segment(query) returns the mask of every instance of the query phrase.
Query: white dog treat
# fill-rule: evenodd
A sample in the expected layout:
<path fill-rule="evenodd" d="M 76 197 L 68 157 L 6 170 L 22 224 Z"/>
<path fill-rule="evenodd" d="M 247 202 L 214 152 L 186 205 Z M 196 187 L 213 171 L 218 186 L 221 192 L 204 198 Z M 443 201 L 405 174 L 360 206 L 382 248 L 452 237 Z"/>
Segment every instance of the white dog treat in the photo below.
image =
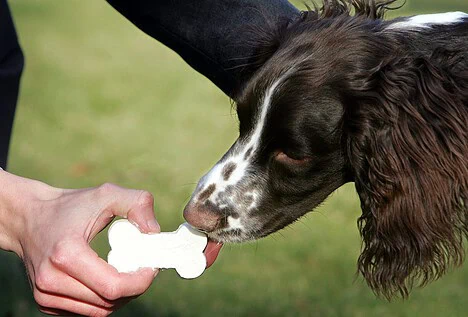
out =
<path fill-rule="evenodd" d="M 115 267 L 119 272 L 132 272 L 144 267 L 159 268 L 175 268 L 178 274 L 183 278 L 195 278 L 201 275 L 204 271 L 206 267 L 206 259 L 203 252 L 207 244 L 207 239 L 206 235 L 196 230 L 186 223 L 181 224 L 177 230 L 173 232 L 166 232 L 158 234 L 142 234 L 139 229 L 126 220 L 122 219 L 114 222 L 108 230 L 108 237 L 111 250 L 108 255 L 108 263 Z"/>

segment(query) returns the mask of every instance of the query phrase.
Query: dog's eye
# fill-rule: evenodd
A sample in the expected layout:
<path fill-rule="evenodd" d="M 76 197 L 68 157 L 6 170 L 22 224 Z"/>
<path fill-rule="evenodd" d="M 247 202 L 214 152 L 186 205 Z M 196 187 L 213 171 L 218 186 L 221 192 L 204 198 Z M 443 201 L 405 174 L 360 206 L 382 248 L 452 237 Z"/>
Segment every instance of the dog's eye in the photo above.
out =
<path fill-rule="evenodd" d="M 283 150 L 278 150 L 274 152 L 274 157 L 277 161 L 290 165 L 302 165 L 308 163 L 311 159 L 310 157 L 304 156 L 299 155 L 292 152 L 287 151 Z"/>

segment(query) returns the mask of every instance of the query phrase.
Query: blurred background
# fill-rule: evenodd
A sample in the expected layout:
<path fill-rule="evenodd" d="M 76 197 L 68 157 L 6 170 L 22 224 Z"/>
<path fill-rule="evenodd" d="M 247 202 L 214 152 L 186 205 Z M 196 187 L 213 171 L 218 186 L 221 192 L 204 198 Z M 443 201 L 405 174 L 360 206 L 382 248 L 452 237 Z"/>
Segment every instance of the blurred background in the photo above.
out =
<path fill-rule="evenodd" d="M 57 187 L 74 188 L 96 186 L 105 182 L 113 182 L 123 186 L 148 190 L 154 193 L 157 217 L 164 231 L 172 231 L 183 221 L 182 210 L 200 176 L 206 172 L 236 139 L 237 120 L 228 98 L 206 79 L 191 69 L 174 53 L 138 30 L 103 1 L 11 0 L 10 4 L 26 58 L 26 65 L 14 131 L 9 170 L 22 176 L 39 179 Z M 181 280 L 173 270 L 161 272 L 147 293 L 118 312 L 114 316 L 436 316 L 466 316 L 468 309 L 468 264 L 423 289 L 415 289 L 409 300 L 389 303 L 375 298 L 363 280 L 355 275 L 360 242 L 356 221 L 360 213 L 359 203 L 353 185 L 349 184 L 339 189 L 319 208 L 289 228 L 260 241 L 242 245 L 226 245 L 215 265 L 196 280 Z M 0 316 L 38 316 L 21 261 L 12 254 L 0 252 Z M 468 0 L 408 0 L 404 9 L 393 12 L 389 16 L 461 10 L 468 13 Z M 109 250 L 105 231 L 93 241 L 93 246 L 103 258 Z"/>

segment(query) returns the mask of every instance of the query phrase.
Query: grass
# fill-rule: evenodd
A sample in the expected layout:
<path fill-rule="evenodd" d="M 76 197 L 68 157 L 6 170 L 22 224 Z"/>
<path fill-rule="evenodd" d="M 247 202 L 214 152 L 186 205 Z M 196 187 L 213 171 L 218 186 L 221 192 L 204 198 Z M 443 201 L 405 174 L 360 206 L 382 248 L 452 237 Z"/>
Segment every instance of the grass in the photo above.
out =
<path fill-rule="evenodd" d="M 227 98 L 206 79 L 192 70 L 174 53 L 140 32 L 103 1 L 16 0 L 10 1 L 27 61 L 14 131 L 9 170 L 20 175 L 40 179 L 55 186 L 72 188 L 94 186 L 110 181 L 127 187 L 148 189 L 155 195 L 157 215 L 163 229 L 170 232 L 183 220 L 181 211 L 199 177 L 219 158 L 235 139 L 237 123 Z M 355 223 L 361 211 L 353 185 L 348 184 L 333 194 L 320 208 L 289 228 L 268 238 L 251 244 L 226 246 L 215 266 L 198 279 L 191 281 L 181 280 L 172 270 L 161 273 L 149 291 L 116 314 L 116 316 L 299 316 L 465 316 L 468 309 L 468 264 L 421 290 L 416 289 L 409 300 L 389 303 L 375 298 L 363 281 L 354 274 L 361 243 Z M 0 316 L 38 316 L 20 261 L 13 255 L 2 252 L 0 256 Z M 397 14 L 408 14 L 455 10 L 468 11 L 468 3 L 464 0 L 435 1 L 409 0 L 407 6 Z M 103 257 L 108 250 L 104 232 L 92 244 Z"/>

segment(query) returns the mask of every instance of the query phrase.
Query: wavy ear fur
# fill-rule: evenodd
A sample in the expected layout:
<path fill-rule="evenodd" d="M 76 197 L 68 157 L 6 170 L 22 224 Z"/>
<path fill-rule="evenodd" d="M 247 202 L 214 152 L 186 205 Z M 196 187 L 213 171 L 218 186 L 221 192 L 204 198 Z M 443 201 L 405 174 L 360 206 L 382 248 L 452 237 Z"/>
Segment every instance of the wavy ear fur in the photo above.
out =
<path fill-rule="evenodd" d="M 320 14 L 320 18 L 331 18 L 344 15 L 351 15 L 352 11 L 354 11 L 354 15 L 364 17 L 370 19 L 382 19 L 388 10 L 395 10 L 400 8 L 404 5 L 404 1 L 400 6 L 390 6 L 399 0 L 374 0 L 370 1 L 362 0 L 322 0 L 322 6 L 320 9 L 314 4 L 314 10 Z"/>
<path fill-rule="evenodd" d="M 393 4 L 400 0 L 374 0 L 370 1 L 362 0 L 321 0 L 322 4 L 320 7 L 312 0 L 312 5 L 313 9 L 306 5 L 309 10 L 300 12 L 302 14 L 292 21 L 288 20 L 281 20 L 276 23 L 272 23 L 265 17 L 261 11 L 257 11 L 259 15 L 263 15 L 267 23 L 260 28 L 257 24 L 247 24 L 241 37 L 242 45 L 248 45 L 255 49 L 252 56 L 241 58 L 245 63 L 235 66 L 242 69 L 242 77 L 249 78 L 271 58 L 277 51 L 281 45 L 290 35 L 287 31 L 287 29 L 305 21 L 314 21 L 322 19 L 350 16 L 353 12 L 355 16 L 370 19 L 382 19 L 388 10 L 395 10 L 402 7 L 404 3 L 399 6 L 392 7 Z M 235 95 L 239 94 L 239 91 L 233 94 Z"/>
<path fill-rule="evenodd" d="M 396 295 L 407 297 L 413 286 L 422 286 L 446 273 L 450 267 L 460 265 L 464 258 L 463 240 L 468 231 L 468 63 L 463 53 L 438 50 L 430 57 L 402 57 L 383 64 L 367 78 L 367 88 L 357 87 L 362 100 L 345 111 L 349 136 L 348 144 L 349 158 L 361 204 L 363 213 L 358 222 L 363 240 L 362 253 L 358 261 L 358 269 L 374 292 L 389 299 Z"/>

